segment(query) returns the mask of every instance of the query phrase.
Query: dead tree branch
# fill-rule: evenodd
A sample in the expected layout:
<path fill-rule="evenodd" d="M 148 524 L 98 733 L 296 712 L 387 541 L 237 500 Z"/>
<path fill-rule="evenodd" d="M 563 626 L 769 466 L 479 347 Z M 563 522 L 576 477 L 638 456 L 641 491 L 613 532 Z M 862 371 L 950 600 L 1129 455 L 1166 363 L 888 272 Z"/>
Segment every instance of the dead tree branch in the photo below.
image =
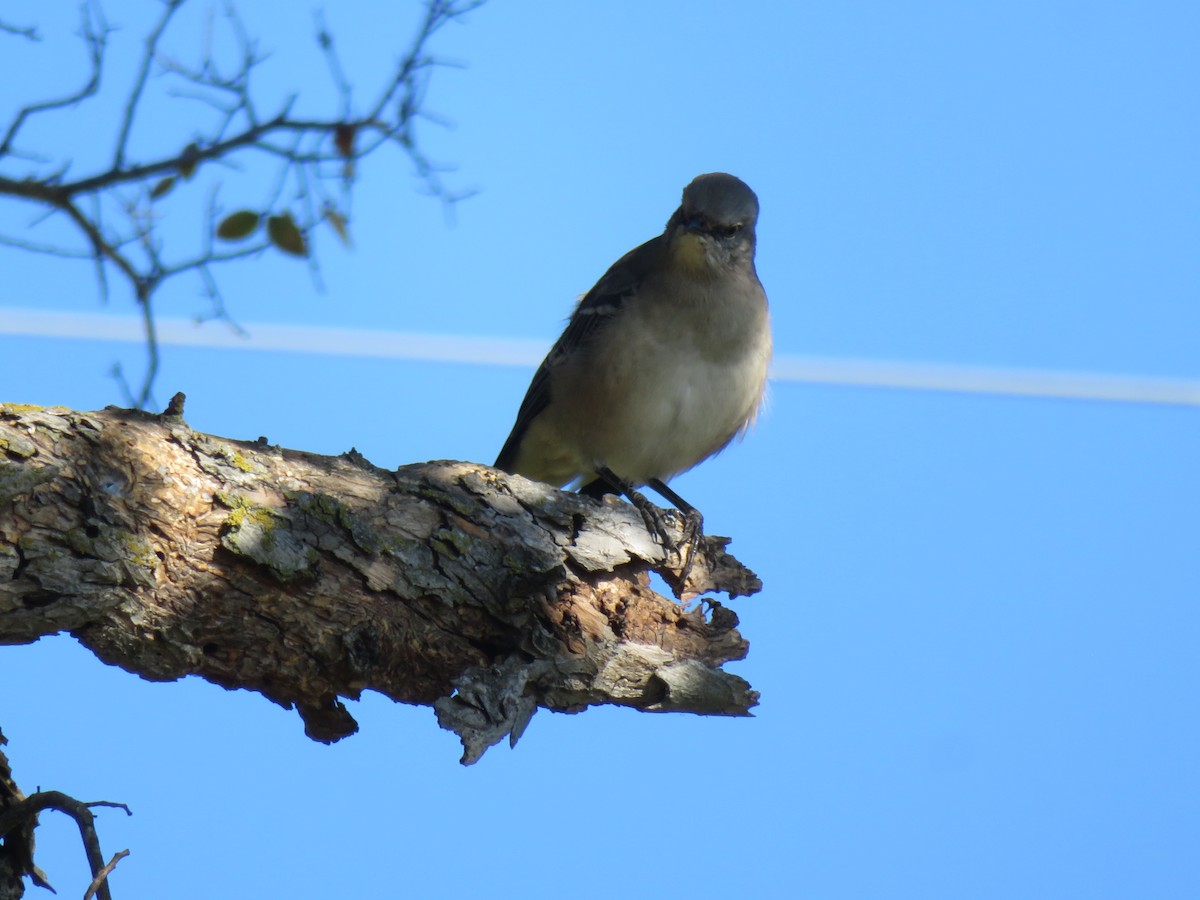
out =
<path fill-rule="evenodd" d="M 128 849 L 118 853 L 110 863 L 105 863 L 95 826 L 95 818 L 90 809 L 95 806 L 116 806 L 131 814 L 127 806 L 106 801 L 89 803 L 81 802 L 59 791 L 41 791 L 31 795 L 0 813 L 0 835 L 5 836 L 30 821 L 36 822 L 36 817 L 41 811 L 52 810 L 62 812 L 74 820 L 79 830 L 93 878 L 87 896 L 95 895 L 104 900 L 111 900 L 106 881 L 108 875 L 118 860 L 128 854 Z"/>
<path fill-rule="evenodd" d="M 428 117 L 423 102 L 433 71 L 447 64 L 430 53 L 431 38 L 444 26 L 478 7 L 483 0 L 428 0 L 411 44 L 369 104 L 356 114 L 352 91 L 324 21 L 318 18 L 316 40 L 336 89 L 337 111 L 325 117 L 297 116 L 295 96 L 264 117 L 255 96 L 255 74 L 267 59 L 247 33 L 232 7 L 226 7 L 224 36 L 237 47 L 239 61 L 232 73 L 220 70 L 210 45 L 196 64 L 183 63 L 163 50 L 173 21 L 187 0 L 167 0 L 144 41 L 137 69 L 121 104 L 110 161 L 95 171 L 70 176 L 74 148 L 38 148 L 36 157 L 19 146 L 25 125 L 36 116 L 60 113 L 101 98 L 112 30 L 97 1 L 82 5 L 80 37 L 88 60 L 87 76 L 76 90 L 19 108 L 0 136 L 0 196 L 33 205 L 40 212 L 65 219 L 82 239 L 82 246 L 0 233 L 0 245 L 69 259 L 88 258 L 95 266 L 99 293 L 107 298 L 110 271 L 127 283 L 144 319 L 147 366 L 136 389 L 122 381 L 128 403 L 143 409 L 150 402 L 159 363 L 155 326 L 155 295 L 166 281 L 191 272 L 199 276 L 200 292 L 212 302 L 212 317 L 225 318 L 225 306 L 212 270 L 218 264 L 254 257 L 272 248 L 307 259 L 317 279 L 313 242 L 322 224 L 344 242 L 359 162 L 387 145 L 397 148 L 408 158 L 430 194 L 450 204 L 468 195 L 450 189 L 441 178 L 445 170 L 420 150 L 415 123 Z M 172 153 L 135 161 L 139 115 L 154 72 L 160 74 L 162 88 L 169 96 L 200 103 L 216 114 L 213 122 Z M 161 226 L 163 199 L 197 177 L 199 170 L 213 191 L 201 246 L 177 250 Z M 240 202 L 240 227 L 233 227 L 215 197 L 223 177 L 213 162 L 246 170 L 257 165 L 270 189 L 254 203 Z M 35 30 L 0 24 L 0 35 L 37 39 Z M 214 236 L 229 249 L 218 251 Z"/>
<path fill-rule="evenodd" d="M 35 42 L 41 40 L 35 27 L 31 26 L 17 26 L 0 20 L 0 32 L 15 36 L 22 37 Z"/>
<path fill-rule="evenodd" d="M 103 898 L 107 888 L 107 879 L 119 861 L 130 854 L 128 848 L 117 852 L 101 870 L 95 874 L 93 880 L 83 896 L 83 900 L 89 900 L 96 896 Z"/>
<path fill-rule="evenodd" d="M 0 900 L 22 897 L 23 893 L 22 877 L 29 877 L 35 885 L 54 891 L 44 873 L 33 863 L 34 835 L 40 813 L 47 810 L 56 810 L 72 818 L 79 829 L 93 879 L 85 894 L 85 898 L 96 896 L 104 900 L 111 900 L 107 879 L 117 862 L 129 854 L 128 850 L 119 851 L 106 865 L 101 849 L 92 809 L 96 807 L 116 807 L 132 815 L 126 804 L 107 801 L 81 802 L 59 791 L 39 791 L 27 797 L 16 787 L 6 755 L 0 750 Z M 0 747 L 7 743 L 0 733 Z"/>
<path fill-rule="evenodd" d="M 635 511 L 624 503 L 601 503 L 475 464 L 444 462 L 410 465 L 393 472 L 375 468 L 354 451 L 331 458 L 196 433 L 181 419 L 181 400 L 161 416 L 113 409 L 93 413 L 0 406 L 0 643 L 22 643 L 67 630 L 102 659 L 154 681 L 194 674 L 227 688 L 247 688 L 300 713 L 310 738 L 334 742 L 358 729 L 342 700 L 377 690 L 396 701 L 434 706 L 440 723 L 461 736 L 468 764 L 505 736 L 514 744 L 537 708 L 574 712 L 595 704 L 616 704 L 648 711 L 747 716 L 758 695 L 721 665 L 748 652 L 732 611 L 714 601 L 690 611 L 648 588 L 648 575 L 657 571 L 680 591 L 678 559 L 667 560 Z M 760 588 L 757 578 L 724 552 L 726 539 L 708 538 L 693 566 L 687 591 L 750 594 Z"/>

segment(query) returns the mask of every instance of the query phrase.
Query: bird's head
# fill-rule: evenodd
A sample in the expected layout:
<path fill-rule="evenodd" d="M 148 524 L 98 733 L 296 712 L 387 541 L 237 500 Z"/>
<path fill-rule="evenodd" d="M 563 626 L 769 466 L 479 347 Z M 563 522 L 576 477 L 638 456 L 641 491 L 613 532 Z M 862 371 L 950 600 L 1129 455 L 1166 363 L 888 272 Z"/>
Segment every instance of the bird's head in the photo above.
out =
<path fill-rule="evenodd" d="M 668 223 L 667 234 L 677 258 L 693 270 L 715 272 L 745 260 L 752 262 L 755 248 L 755 228 L 759 209 L 757 197 L 747 185 L 735 176 L 723 173 L 711 173 L 698 176 L 684 189 L 681 204 Z"/>

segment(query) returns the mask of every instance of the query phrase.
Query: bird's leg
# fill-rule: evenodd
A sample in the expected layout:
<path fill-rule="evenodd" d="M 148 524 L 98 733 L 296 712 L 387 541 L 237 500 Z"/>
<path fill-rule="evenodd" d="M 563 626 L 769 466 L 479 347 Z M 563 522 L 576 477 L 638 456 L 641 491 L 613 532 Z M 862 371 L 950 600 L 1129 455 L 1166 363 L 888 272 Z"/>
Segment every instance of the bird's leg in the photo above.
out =
<path fill-rule="evenodd" d="M 647 485 L 676 506 L 679 511 L 683 513 L 685 522 L 684 529 L 685 542 L 688 548 L 688 553 L 681 570 L 680 583 L 685 585 L 703 534 L 703 515 L 658 478 L 647 480 Z"/>
<path fill-rule="evenodd" d="M 649 532 L 658 538 L 666 550 L 678 553 L 681 564 L 679 578 L 680 586 L 686 585 L 703 533 L 703 515 L 659 479 L 649 479 L 646 484 L 674 505 L 684 516 L 683 543 L 677 543 L 668 530 L 661 510 L 630 484 L 606 467 L 598 467 L 595 471 L 598 478 L 581 488 L 581 492 L 599 500 L 606 492 L 625 496 L 640 512 Z"/>
<path fill-rule="evenodd" d="M 653 504 L 631 484 L 618 476 L 610 469 L 602 466 L 596 469 L 597 479 L 582 488 L 580 492 L 599 499 L 604 493 L 612 493 L 626 497 L 639 511 L 649 531 L 660 540 L 667 549 L 678 549 L 671 537 L 660 509 Z"/>

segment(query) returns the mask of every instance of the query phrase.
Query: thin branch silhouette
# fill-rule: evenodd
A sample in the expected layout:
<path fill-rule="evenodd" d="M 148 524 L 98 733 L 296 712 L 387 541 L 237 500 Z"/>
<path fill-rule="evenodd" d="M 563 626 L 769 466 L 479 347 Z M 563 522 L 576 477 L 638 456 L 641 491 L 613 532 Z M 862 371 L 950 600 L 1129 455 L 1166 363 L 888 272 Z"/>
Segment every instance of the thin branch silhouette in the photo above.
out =
<path fill-rule="evenodd" d="M 348 242 L 346 225 L 360 161 L 383 148 L 393 146 L 407 158 L 429 194 L 451 206 L 471 193 L 452 190 L 442 178 L 448 169 L 433 162 L 422 150 L 415 131 L 418 120 L 437 121 L 423 109 L 432 72 L 449 64 L 432 55 L 429 42 L 442 27 L 480 6 L 484 0 L 428 0 L 411 42 L 363 112 L 355 113 L 353 91 L 322 15 L 315 16 L 316 42 L 335 92 L 334 110 L 327 116 L 297 115 L 294 95 L 265 115 L 255 95 L 255 74 L 267 60 L 231 5 L 218 18 L 211 14 L 201 57 L 195 65 L 182 62 L 163 51 L 178 13 L 190 0 L 166 0 L 144 39 L 131 84 L 126 87 L 109 161 L 94 170 L 73 174 L 70 147 L 49 155 L 20 147 L 28 122 L 39 115 L 63 114 L 102 95 L 113 30 L 97 0 L 86 0 L 81 7 L 79 36 L 89 65 L 80 85 L 67 93 L 24 105 L 0 131 L 0 196 L 34 205 L 45 218 L 65 220 L 82 240 L 79 244 L 35 239 L 23 234 L 0 234 L 0 246 L 68 259 L 88 259 L 94 267 L 99 297 L 107 302 L 115 282 L 126 284 L 143 321 L 146 355 L 143 371 L 130 383 L 118 365 L 112 369 L 128 404 L 143 409 L 151 404 L 160 361 L 155 322 L 155 301 L 164 282 L 188 273 L 197 278 L 199 294 L 211 303 L 206 319 L 230 320 L 214 269 L 223 264 L 257 257 L 273 249 L 306 258 L 314 285 L 322 287 L 312 240 L 322 224 Z M 162 94 L 179 102 L 198 102 L 217 112 L 215 121 L 176 150 L 150 159 L 135 160 L 141 109 L 152 92 L 152 75 L 161 78 Z M 178 249 L 179 238 L 164 234 L 160 200 L 203 169 L 213 185 L 198 249 Z M 269 165 L 268 188 L 259 203 L 239 210 L 249 228 L 233 228 L 217 197 L 221 165 L 242 171 L 256 159 Z M 0 38 L 41 39 L 34 28 L 0 23 Z M 236 62 L 226 71 L 216 61 L 217 45 L 233 45 Z"/>

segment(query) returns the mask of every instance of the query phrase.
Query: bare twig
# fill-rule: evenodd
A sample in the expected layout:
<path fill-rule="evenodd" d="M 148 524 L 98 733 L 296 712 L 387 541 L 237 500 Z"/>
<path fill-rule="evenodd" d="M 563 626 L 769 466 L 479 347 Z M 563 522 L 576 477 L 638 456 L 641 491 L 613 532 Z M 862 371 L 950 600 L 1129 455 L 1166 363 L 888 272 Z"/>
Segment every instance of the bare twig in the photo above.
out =
<path fill-rule="evenodd" d="M 133 88 L 126 104 L 111 169 L 118 170 L 124 166 L 126 150 L 134 118 L 143 93 L 152 63 L 156 55 L 158 44 L 173 15 L 183 4 L 184 0 L 167 0 L 159 21 L 146 38 L 143 54 Z"/>
<path fill-rule="evenodd" d="M 23 37 L 35 42 L 42 40 L 35 26 L 31 26 L 23 27 L 0 21 L 0 32 L 20 37 Z"/>
<path fill-rule="evenodd" d="M 0 836 L 5 835 L 40 812 L 53 809 L 70 816 L 79 828 L 95 887 L 95 895 L 102 900 L 112 900 L 106 882 L 107 873 L 119 858 L 129 851 L 125 851 L 106 866 L 96 831 L 91 807 L 98 806 L 119 807 L 131 816 L 130 811 L 126 805 L 107 801 L 84 803 L 58 791 L 39 791 L 12 805 L 0 814 Z"/>
<path fill-rule="evenodd" d="M 0 235 L 0 245 L 2 245 L 29 252 L 72 259 L 94 259 L 94 252 L 78 250 L 11 237 L 4 235 Z"/>
<path fill-rule="evenodd" d="M 346 119 L 350 118 L 351 110 L 352 85 L 346 77 L 335 48 L 333 38 L 326 27 L 323 15 L 319 10 L 316 14 L 317 34 L 318 44 L 322 51 L 330 70 L 331 76 L 341 96 L 342 104 L 341 118 Z"/>
<path fill-rule="evenodd" d="M 18 132 L 29 117 L 36 114 L 75 105 L 96 94 L 99 86 L 109 28 L 101 13 L 89 4 L 85 4 L 82 9 L 81 33 L 90 58 L 91 67 L 88 79 L 80 89 L 62 97 L 28 105 L 18 111 L 0 143 L 0 159 L 9 154 Z"/>
<path fill-rule="evenodd" d="M 220 251 L 211 242 L 221 218 L 215 201 L 211 201 L 199 252 L 181 252 L 159 230 L 163 198 L 212 162 L 238 168 L 256 158 L 273 167 L 265 204 L 255 211 L 264 216 L 292 211 L 314 283 L 320 288 L 320 270 L 309 248 L 321 223 L 337 222 L 340 237 L 346 223 L 358 161 L 388 145 L 400 149 L 424 183 L 425 192 L 450 206 L 470 193 L 453 192 L 441 181 L 445 170 L 422 153 L 414 131 L 417 120 L 437 121 L 423 109 L 431 72 L 446 64 L 429 55 L 428 44 L 438 29 L 481 5 L 481 0 L 428 0 L 409 49 L 397 63 L 366 113 L 354 114 L 353 92 L 323 19 L 317 19 L 317 43 L 327 65 L 337 98 L 336 116 L 296 115 L 291 100 L 264 117 L 253 95 L 254 73 L 265 60 L 231 5 L 222 17 L 236 51 L 233 71 L 217 66 L 211 32 L 203 38 L 203 58 L 192 66 L 166 56 L 163 49 L 176 13 L 188 0 L 163 0 L 163 8 L 144 40 L 135 75 L 125 97 L 110 160 L 98 170 L 68 175 L 70 152 L 36 161 L 33 174 L 0 170 L 0 195 L 30 202 L 50 215 L 63 215 L 86 242 L 83 248 L 34 241 L 19 235 L 0 236 L 0 244 L 22 250 L 93 261 L 100 297 L 107 298 L 111 272 L 128 284 L 143 316 L 147 361 L 141 384 L 132 390 L 118 368 L 116 372 L 129 401 L 141 407 L 150 401 L 159 362 L 153 311 L 156 292 L 170 278 L 193 271 L 219 318 L 227 318 L 212 268 L 218 264 L 259 255 L 273 243 L 258 239 Z M 215 122 L 178 150 L 150 159 L 132 161 L 140 107 L 151 91 L 150 73 L 157 67 L 166 77 L 164 94 L 203 102 L 217 112 Z M 0 143 L 0 163 L 35 159 L 13 148 L 28 117 L 74 106 L 98 95 L 106 62 L 105 51 L 111 30 L 95 0 L 85 0 L 81 35 L 91 68 L 84 84 L 71 94 L 22 107 L 9 124 Z"/>
<path fill-rule="evenodd" d="M 91 900 L 102 887 L 106 885 L 107 879 L 119 861 L 130 854 L 129 849 L 125 849 L 116 853 L 108 863 L 104 866 L 100 872 L 96 874 L 84 895 L 83 900 Z"/>
<path fill-rule="evenodd" d="M 140 409 L 145 408 L 152 399 L 153 385 L 159 369 L 160 359 L 156 322 L 152 311 L 151 300 L 151 289 L 147 288 L 144 294 L 139 296 L 139 303 L 142 315 L 143 329 L 147 354 L 146 371 L 140 388 L 136 396 L 132 398 L 132 405 Z"/>

